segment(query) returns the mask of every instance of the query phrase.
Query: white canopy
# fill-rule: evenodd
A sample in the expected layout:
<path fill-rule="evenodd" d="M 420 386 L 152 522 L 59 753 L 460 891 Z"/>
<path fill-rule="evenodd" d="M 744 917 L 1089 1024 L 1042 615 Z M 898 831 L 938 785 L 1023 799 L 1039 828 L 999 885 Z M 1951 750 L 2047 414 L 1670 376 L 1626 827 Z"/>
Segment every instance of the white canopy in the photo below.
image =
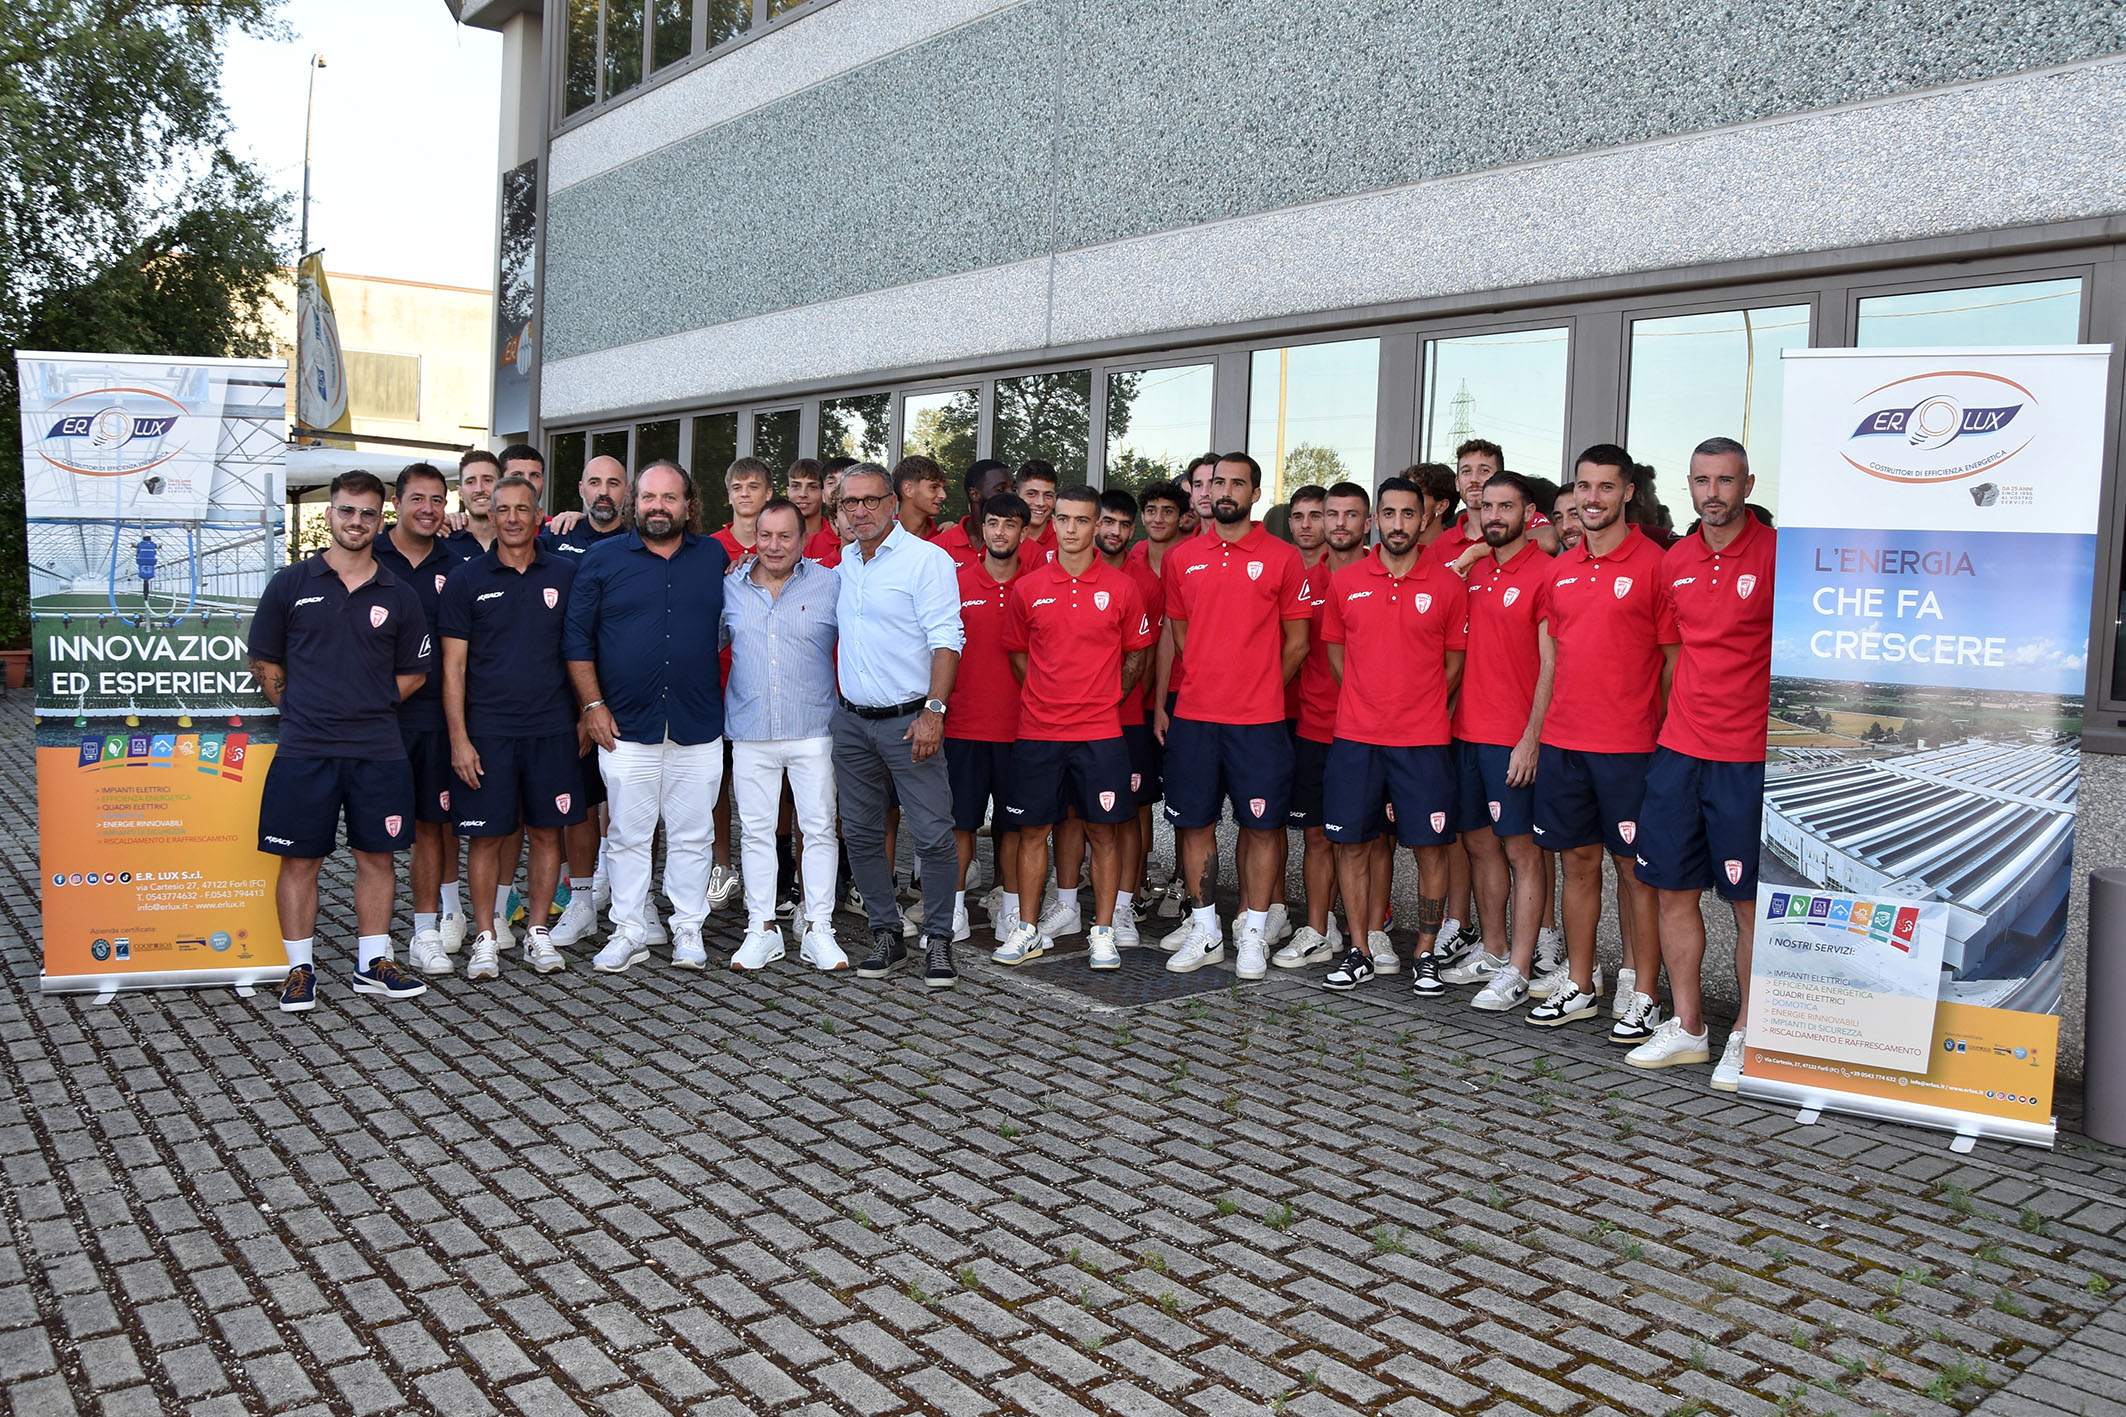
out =
<path fill-rule="evenodd" d="M 290 494 L 329 486 L 334 477 L 348 471 L 369 471 L 390 484 L 410 462 L 421 460 L 419 455 L 379 453 L 329 447 L 290 447 L 285 454 L 286 488 Z"/>

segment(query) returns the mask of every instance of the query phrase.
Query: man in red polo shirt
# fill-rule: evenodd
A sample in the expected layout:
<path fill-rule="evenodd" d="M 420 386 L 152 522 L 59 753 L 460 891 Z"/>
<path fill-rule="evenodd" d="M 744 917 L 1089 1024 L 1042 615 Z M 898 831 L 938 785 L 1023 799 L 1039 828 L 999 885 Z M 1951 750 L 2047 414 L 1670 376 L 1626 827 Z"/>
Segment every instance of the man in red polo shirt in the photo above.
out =
<path fill-rule="evenodd" d="M 1057 558 L 1027 572 L 1013 585 L 1004 642 L 1023 687 L 1019 735 L 1012 757 L 1013 799 L 1006 807 L 1007 820 L 1019 829 L 1019 881 L 1030 889 L 1048 875 L 1048 832 L 1074 808 L 1091 842 L 1095 923 L 1088 936 L 1091 968 L 1103 970 L 1121 967 L 1113 920 L 1123 867 L 1119 825 L 1134 818 L 1136 808 L 1118 704 L 1128 700 L 1141 678 L 1159 634 L 1131 575 L 1108 564 L 1094 549 L 1100 494 L 1082 485 L 1059 493 L 1050 521 L 1057 534 Z M 1023 922 L 991 957 L 1000 964 L 1015 965 L 1041 955 L 1050 943 L 1037 924 Z"/>
<path fill-rule="evenodd" d="M 819 466 L 821 486 L 821 525 L 806 541 L 802 554 L 830 568 L 838 566 L 845 541 L 837 522 L 839 511 L 839 487 L 842 474 L 859 460 L 843 455 L 823 459 Z"/>
<path fill-rule="evenodd" d="M 1635 859 L 1648 764 L 1659 732 L 1664 687 L 1676 654 L 1677 636 L 1659 585 L 1662 551 L 1624 518 L 1633 490 L 1630 455 L 1615 445 L 1593 445 L 1579 456 L 1575 478 L 1583 537 L 1579 548 L 1556 559 L 1542 610 L 1555 664 L 1551 703 L 1542 727 L 1536 783 L 1534 833 L 1539 843 L 1565 855 L 1564 918 L 1569 961 L 1563 977 L 1538 981 L 1529 992 L 1545 1000 L 1526 1016 L 1536 1026 L 1556 1026 L 1597 1013 L 1602 980 L 1594 957 L 1601 906 L 1603 849 L 1612 853 L 1619 880 L 1619 925 L 1626 944 L 1612 1042 L 1643 1043 L 1660 1020 L 1652 994 L 1659 968 L 1657 905 L 1653 889 L 1636 878 Z"/>
<path fill-rule="evenodd" d="M 1022 692 L 1005 646 L 1011 588 L 1023 570 L 1017 554 L 1028 514 L 1023 501 L 1008 491 L 990 493 L 982 502 L 983 558 L 958 567 L 964 645 L 946 716 L 944 745 L 951 785 L 958 867 L 953 936 L 959 940 L 969 928 L 964 889 L 986 813 L 999 828 L 1008 828 L 1006 809 L 1012 798 L 1010 756 L 1018 735 Z M 1018 837 L 1015 829 L 1003 829 L 993 843 L 1001 899 L 991 921 L 999 944 L 1008 939 L 1022 918 L 1017 882 Z"/>
<path fill-rule="evenodd" d="M 1372 842 L 1391 824 L 1399 842 L 1412 848 L 1419 869 L 1418 950 L 1413 969 L 1416 992 L 1427 997 L 1442 991 L 1433 949 L 1443 918 L 1448 846 L 1455 839 L 1458 787 L 1451 748 L 1449 706 L 1461 679 L 1466 642 L 1467 592 L 1459 576 L 1424 557 L 1416 539 L 1424 518 L 1424 493 L 1414 481 L 1394 476 L 1380 485 L 1375 520 L 1381 538 L 1377 551 L 1332 575 L 1321 625 L 1330 668 L 1340 683 L 1335 738 L 1327 755 L 1323 794 L 1324 833 L 1335 844 L 1350 945 L 1322 984 L 1333 989 L 1353 989 L 1378 973 L 1379 962 L 1365 947 L 1373 912 Z"/>
<path fill-rule="evenodd" d="M 1013 488 L 1028 505 L 1032 517 L 1021 545 L 1021 557 L 1031 568 L 1052 559 L 1057 549 L 1056 531 L 1049 523 L 1057 498 L 1058 478 L 1054 466 L 1046 460 L 1031 459 L 1020 466 Z"/>
<path fill-rule="evenodd" d="M 964 488 L 968 510 L 966 515 L 937 533 L 932 542 L 947 551 L 958 565 L 964 566 L 981 562 L 984 551 L 984 505 L 989 497 L 1015 491 L 1011 474 L 1007 465 L 995 459 L 980 459 L 971 464 L 964 478 Z"/>
<path fill-rule="evenodd" d="M 933 459 L 921 454 L 912 454 L 902 458 L 893 471 L 894 492 L 898 500 L 901 525 L 910 533 L 926 541 L 934 541 L 941 532 L 937 520 L 947 501 L 947 484 L 943 471 Z"/>
<path fill-rule="evenodd" d="M 1777 534 L 1745 506 L 1754 486 L 1743 445 L 1722 436 L 1699 444 L 1689 463 L 1689 489 L 1699 520 L 1698 533 L 1682 538 L 1663 558 L 1661 579 L 1681 641 L 1659 743 L 1648 772 L 1637 861 L 1639 877 L 1659 892 L 1660 946 L 1669 977 L 1673 1014 L 1626 1058 L 1635 1067 L 1660 1067 L 1706 1061 L 1710 1055 L 1702 1012 L 1701 973 L 1706 943 L 1700 893 L 1709 886 L 1729 901 L 1737 923 L 1737 965 L 1745 1013 L 1753 942 L 1768 710 Z M 1713 1079 L 1715 1089 L 1738 1089 L 1746 1018 L 1738 1015 Z"/>
<path fill-rule="evenodd" d="M 1284 720 L 1284 686 L 1305 657 L 1311 612 L 1305 570 L 1296 551 L 1251 518 L 1261 494 L 1261 468 L 1247 453 L 1224 454 L 1208 474 L 1213 533 L 1193 539 L 1167 554 L 1163 578 L 1176 652 L 1196 651 L 1164 739 L 1166 750 L 1166 814 L 1176 833 L 1194 927 L 1168 962 L 1169 971 L 1186 972 L 1223 960 L 1224 942 L 1206 882 L 1223 800 L 1230 800 L 1240 829 L 1239 868 L 1243 911 L 1239 924 L 1236 974 L 1243 980 L 1263 979 L 1267 972 L 1266 924 L 1273 876 L 1282 855 L 1292 776 L 1292 742 Z"/>

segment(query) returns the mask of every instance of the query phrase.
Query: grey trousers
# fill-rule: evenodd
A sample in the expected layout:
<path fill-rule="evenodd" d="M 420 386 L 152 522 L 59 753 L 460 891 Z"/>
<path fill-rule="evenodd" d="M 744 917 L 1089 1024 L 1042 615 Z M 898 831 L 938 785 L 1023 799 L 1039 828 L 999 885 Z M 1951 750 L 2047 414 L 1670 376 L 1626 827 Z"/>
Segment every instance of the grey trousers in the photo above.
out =
<path fill-rule="evenodd" d="M 870 928 L 901 932 L 902 920 L 885 851 L 885 826 L 889 780 L 897 794 L 902 815 L 900 831 L 911 838 L 923 885 L 923 937 L 951 939 L 958 861 L 952 826 L 950 778 L 943 750 L 920 763 L 911 760 L 911 744 L 904 739 L 915 714 L 870 721 L 837 706 L 832 717 L 833 756 L 842 836 L 852 877 L 861 892 Z"/>

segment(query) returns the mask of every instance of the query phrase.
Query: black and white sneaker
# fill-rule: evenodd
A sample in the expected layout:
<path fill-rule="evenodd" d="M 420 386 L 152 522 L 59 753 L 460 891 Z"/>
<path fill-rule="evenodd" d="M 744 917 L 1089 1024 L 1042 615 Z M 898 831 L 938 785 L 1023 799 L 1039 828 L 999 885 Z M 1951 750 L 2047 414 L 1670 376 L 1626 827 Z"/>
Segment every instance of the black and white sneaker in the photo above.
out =
<path fill-rule="evenodd" d="M 1480 932 L 1464 925 L 1459 920 L 1449 919 L 1444 921 L 1435 940 L 1432 951 L 1438 968 L 1444 971 L 1458 964 L 1481 944 Z"/>
<path fill-rule="evenodd" d="M 923 982 L 929 989 L 949 989 L 955 987 L 959 978 L 953 962 L 951 938 L 944 936 L 932 936 L 926 943 L 926 959 Z"/>
<path fill-rule="evenodd" d="M 877 929 L 873 931 L 874 949 L 855 969 L 859 978 L 883 978 L 908 957 L 908 952 L 897 931 L 889 929 Z"/>
<path fill-rule="evenodd" d="M 1371 957 L 1364 951 L 1354 946 L 1346 949 L 1340 961 L 1321 981 L 1322 987 L 1332 990 L 1343 991 L 1351 990 L 1373 978 L 1376 972 Z"/>
<path fill-rule="evenodd" d="M 1643 993 L 1633 992 L 1622 1014 L 1617 1018 L 1608 1036 L 1611 1043 L 1634 1046 L 1651 1038 L 1661 1022 L 1659 1006 L 1653 998 Z"/>
<path fill-rule="evenodd" d="M 1595 1016 L 1599 1009 L 1599 1000 L 1596 994 L 1581 989 L 1568 977 L 1556 990 L 1526 1015 L 1526 1022 L 1539 1027 L 1556 1027 L 1570 1022 Z"/>
<path fill-rule="evenodd" d="M 1440 963 L 1436 952 L 1427 952 L 1418 956 L 1412 963 L 1413 990 L 1418 996 L 1428 998 L 1441 996 L 1447 992 L 1447 987 L 1440 978 Z"/>

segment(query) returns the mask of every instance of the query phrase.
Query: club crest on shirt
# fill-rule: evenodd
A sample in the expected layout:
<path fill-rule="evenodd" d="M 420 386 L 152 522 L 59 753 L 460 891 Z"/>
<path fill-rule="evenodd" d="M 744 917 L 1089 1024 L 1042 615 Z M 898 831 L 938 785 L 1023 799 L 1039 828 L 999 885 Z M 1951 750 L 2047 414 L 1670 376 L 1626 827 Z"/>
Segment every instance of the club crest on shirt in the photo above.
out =
<path fill-rule="evenodd" d="M 1420 593 L 1415 598 L 1414 602 L 1417 610 L 1421 615 L 1429 612 L 1433 597 L 1428 593 Z"/>
<path fill-rule="evenodd" d="M 1730 883 L 1738 886 L 1744 873 L 1744 865 L 1742 861 L 1735 859 L 1729 859 L 1724 862 L 1725 873 Z"/>
<path fill-rule="evenodd" d="M 1636 831 L 1636 822 L 1627 820 L 1618 822 L 1618 830 L 1620 838 L 1628 845 L 1635 841 Z"/>
<path fill-rule="evenodd" d="M 1496 800 L 1489 800 L 1487 806 L 1491 820 L 1495 823 L 1501 819 L 1501 803 Z"/>
<path fill-rule="evenodd" d="M 1116 794 L 1111 791 L 1103 791 L 1098 794 L 1098 800 L 1102 811 L 1112 811 L 1116 801 Z"/>
<path fill-rule="evenodd" d="M 568 793 L 556 794 L 554 801 L 558 811 L 565 814 L 570 810 L 572 795 Z"/>
<path fill-rule="evenodd" d="M 1518 598 L 1520 593 L 1520 587 L 1510 587 L 1505 591 L 1501 604 L 1506 607 L 1512 606 Z"/>
<path fill-rule="evenodd" d="M 383 817 L 383 824 L 387 836 L 395 838 L 401 834 L 404 821 L 402 815 L 394 814 Z"/>
<path fill-rule="evenodd" d="M 1263 562 L 1257 560 L 1246 563 L 1246 573 L 1251 581 L 1259 579 L 1263 569 Z"/>
<path fill-rule="evenodd" d="M 1757 584 L 1757 577 L 1753 574 L 1743 574 L 1736 579 L 1736 592 L 1740 598 L 1747 599 L 1751 596 Z"/>
<path fill-rule="evenodd" d="M 1617 599 L 1623 599 L 1632 588 L 1633 582 L 1632 577 L 1620 576 L 1613 581 L 1613 592 Z"/>
<path fill-rule="evenodd" d="M 559 593 L 557 587 L 543 587 L 543 599 L 548 608 L 554 608 L 558 605 Z"/>
<path fill-rule="evenodd" d="M 440 594 L 444 589 L 448 577 L 443 573 L 437 573 L 434 577 L 435 590 Z"/>
<path fill-rule="evenodd" d="M 370 622 L 374 628 L 381 628 L 389 618 L 389 608 L 380 605 L 370 607 Z"/>
<path fill-rule="evenodd" d="M 1249 807 L 1252 815 L 1260 819 L 1265 813 L 1267 804 L 1265 799 L 1257 797 L 1249 799 Z"/>
<path fill-rule="evenodd" d="M 1093 598 L 1096 609 L 1100 611 L 1105 611 L 1110 603 L 1110 596 L 1108 591 L 1095 591 Z"/>
<path fill-rule="evenodd" d="M 1432 829 L 1435 833 L 1444 832 L 1447 820 L 1447 814 L 1443 811 L 1436 811 L 1431 813 L 1429 819 Z"/>

